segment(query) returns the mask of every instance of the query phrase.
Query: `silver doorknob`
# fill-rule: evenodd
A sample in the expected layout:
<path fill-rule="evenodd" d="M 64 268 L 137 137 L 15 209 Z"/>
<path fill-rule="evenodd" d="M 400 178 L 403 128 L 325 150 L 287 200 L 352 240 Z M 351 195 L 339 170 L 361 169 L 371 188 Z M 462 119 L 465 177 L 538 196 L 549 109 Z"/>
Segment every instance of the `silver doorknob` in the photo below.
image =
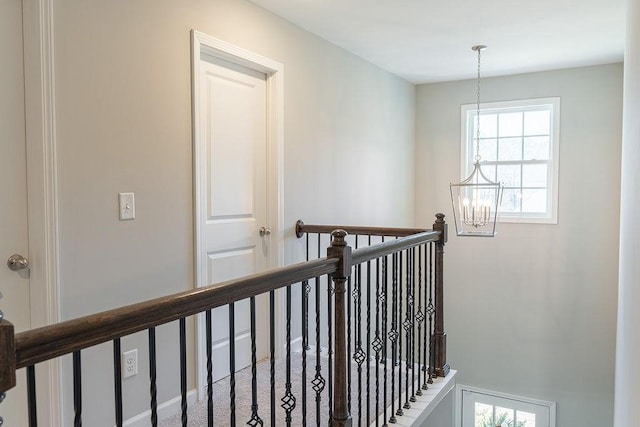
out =
<path fill-rule="evenodd" d="M 266 227 L 260 227 L 259 232 L 260 236 L 270 235 L 271 233 L 271 229 Z"/>
<path fill-rule="evenodd" d="M 29 267 L 29 263 L 28 259 L 19 254 L 15 254 L 11 256 L 10 256 L 7 262 L 7 267 L 8 265 L 9 269 L 13 271 L 17 271 L 25 269 Z"/>

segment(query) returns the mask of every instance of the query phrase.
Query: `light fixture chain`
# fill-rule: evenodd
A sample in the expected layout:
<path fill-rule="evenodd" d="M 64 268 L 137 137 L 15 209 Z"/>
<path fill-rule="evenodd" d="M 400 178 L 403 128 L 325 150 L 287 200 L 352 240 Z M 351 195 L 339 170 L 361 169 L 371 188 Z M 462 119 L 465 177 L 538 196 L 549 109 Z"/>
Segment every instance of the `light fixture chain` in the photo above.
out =
<path fill-rule="evenodd" d="M 477 78 L 477 100 L 476 123 L 476 154 L 475 158 L 476 162 L 479 162 L 481 157 L 479 149 L 480 133 L 480 93 L 481 89 L 480 84 L 481 59 L 481 52 L 482 48 L 478 48 L 477 51 L 478 55 Z"/>

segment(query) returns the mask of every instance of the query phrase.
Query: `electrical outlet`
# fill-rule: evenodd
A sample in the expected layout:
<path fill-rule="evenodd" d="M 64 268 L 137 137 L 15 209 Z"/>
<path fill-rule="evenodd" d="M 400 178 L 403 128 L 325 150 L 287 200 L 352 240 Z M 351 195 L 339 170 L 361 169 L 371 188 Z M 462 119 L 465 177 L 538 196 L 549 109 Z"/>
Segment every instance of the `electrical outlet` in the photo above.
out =
<path fill-rule="evenodd" d="M 137 375 L 138 371 L 137 356 L 137 349 L 135 349 L 122 353 L 122 374 L 123 378 L 127 378 L 132 376 Z"/>

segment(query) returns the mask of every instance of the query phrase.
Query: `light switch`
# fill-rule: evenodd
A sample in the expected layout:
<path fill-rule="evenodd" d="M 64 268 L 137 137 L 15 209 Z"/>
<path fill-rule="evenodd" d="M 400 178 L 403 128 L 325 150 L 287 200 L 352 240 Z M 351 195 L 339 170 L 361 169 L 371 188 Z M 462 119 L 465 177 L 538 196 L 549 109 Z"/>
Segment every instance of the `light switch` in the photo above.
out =
<path fill-rule="evenodd" d="M 119 193 L 119 214 L 120 220 L 131 220 L 135 219 L 135 212 L 134 193 Z"/>

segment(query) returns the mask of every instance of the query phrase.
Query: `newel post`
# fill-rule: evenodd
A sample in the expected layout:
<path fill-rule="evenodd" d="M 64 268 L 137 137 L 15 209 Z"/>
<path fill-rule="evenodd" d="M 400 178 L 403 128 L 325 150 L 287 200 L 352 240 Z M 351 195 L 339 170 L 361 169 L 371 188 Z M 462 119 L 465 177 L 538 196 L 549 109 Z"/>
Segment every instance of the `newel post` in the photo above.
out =
<path fill-rule="evenodd" d="M 9 322 L 1 318 L 3 312 L 0 312 L 0 393 L 3 393 L 16 385 L 16 359 L 14 335 L 14 326 Z"/>
<path fill-rule="evenodd" d="M 433 371 L 437 376 L 444 377 L 449 373 L 450 368 L 446 361 L 446 336 L 444 328 L 444 247 L 447 241 L 448 233 L 448 227 L 444 219 L 445 215 L 439 212 L 436 216 L 436 220 L 433 226 L 433 231 L 440 231 L 440 238 L 436 242 L 435 265 L 435 315 L 433 340 L 434 358 Z"/>
<path fill-rule="evenodd" d="M 345 284 L 351 273 L 351 248 L 346 241 L 347 232 L 343 230 L 334 230 L 331 234 L 332 238 L 331 245 L 327 250 L 327 257 L 332 258 L 339 258 L 337 270 L 332 276 L 335 294 L 334 341 L 335 360 L 334 368 L 333 427 L 351 427 L 352 422 L 348 407 L 347 396 L 347 356 L 346 331 Z"/>

